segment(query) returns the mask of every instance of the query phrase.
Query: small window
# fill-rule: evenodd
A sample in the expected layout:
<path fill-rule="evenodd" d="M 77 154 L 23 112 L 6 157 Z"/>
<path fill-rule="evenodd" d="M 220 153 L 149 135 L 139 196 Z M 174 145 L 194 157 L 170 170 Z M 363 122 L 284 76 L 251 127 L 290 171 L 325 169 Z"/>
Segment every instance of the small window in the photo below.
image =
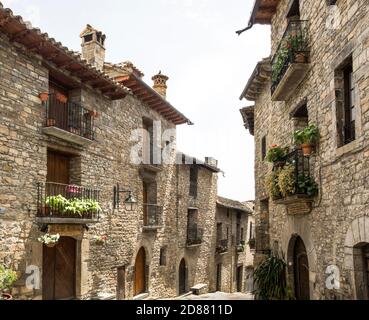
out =
<path fill-rule="evenodd" d="M 288 18 L 300 17 L 300 1 L 298 0 L 292 0 L 291 4 L 290 2 L 289 10 L 287 15 L 287 19 Z"/>
<path fill-rule="evenodd" d="M 166 266 L 167 264 L 167 247 L 164 247 L 160 249 L 160 266 Z"/>
<path fill-rule="evenodd" d="M 336 5 L 337 1 L 338 0 L 327 0 L 327 5 Z"/>
<path fill-rule="evenodd" d="M 262 161 L 264 161 L 266 157 L 267 149 L 266 151 L 267 145 L 266 137 L 265 135 L 262 139 L 261 144 L 261 153 Z"/>
<path fill-rule="evenodd" d="M 198 167 L 196 166 L 191 166 L 190 169 L 190 186 L 189 195 L 195 198 L 197 198 L 198 186 Z"/>
<path fill-rule="evenodd" d="M 249 238 L 249 240 L 254 239 L 254 226 L 252 222 L 250 222 Z"/>
<path fill-rule="evenodd" d="M 356 139 L 356 117 L 355 94 L 355 87 L 353 79 L 353 68 L 352 57 L 349 57 L 335 72 L 336 100 L 336 108 L 337 130 L 337 135 L 338 147 L 341 147 L 352 142 Z"/>
<path fill-rule="evenodd" d="M 93 41 L 93 34 L 89 34 L 85 36 L 84 37 L 84 41 L 85 43 Z"/>

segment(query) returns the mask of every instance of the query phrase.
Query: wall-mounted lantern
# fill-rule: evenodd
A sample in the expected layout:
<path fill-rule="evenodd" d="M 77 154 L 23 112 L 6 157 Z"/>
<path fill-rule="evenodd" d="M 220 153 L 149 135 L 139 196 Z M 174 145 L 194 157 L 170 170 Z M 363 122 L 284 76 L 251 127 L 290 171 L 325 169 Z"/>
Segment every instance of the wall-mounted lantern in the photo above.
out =
<path fill-rule="evenodd" d="M 132 192 L 133 191 L 128 190 L 124 190 L 120 189 L 120 187 L 118 183 L 114 188 L 114 196 L 113 205 L 114 209 L 118 209 L 119 211 L 120 205 L 120 194 L 123 193 L 127 194 L 127 198 L 126 196 L 124 203 L 125 205 L 125 209 L 128 211 L 133 211 L 136 209 L 137 205 L 137 200 L 133 197 Z"/>

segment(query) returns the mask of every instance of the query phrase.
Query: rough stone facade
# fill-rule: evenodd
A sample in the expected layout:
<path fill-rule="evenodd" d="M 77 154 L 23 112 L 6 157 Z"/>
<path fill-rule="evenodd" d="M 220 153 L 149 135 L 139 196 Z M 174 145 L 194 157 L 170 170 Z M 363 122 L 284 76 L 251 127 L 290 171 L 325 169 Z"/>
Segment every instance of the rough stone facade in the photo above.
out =
<path fill-rule="evenodd" d="M 358 0 L 336 1 L 336 6 L 328 6 L 327 1 L 301 0 L 299 4 L 300 20 L 308 20 L 310 39 L 310 62 L 307 75 L 287 101 L 281 102 L 272 101 L 270 75 L 255 97 L 254 119 L 255 132 L 256 217 L 258 250 L 257 259 L 261 258 L 265 250 L 278 248 L 286 254 L 288 261 L 288 278 L 290 287 L 294 289 L 294 272 L 293 249 L 297 236 L 302 240 L 306 248 L 308 263 L 310 299 L 360 299 L 367 298 L 368 280 L 364 269 L 362 247 L 368 243 L 368 205 L 369 147 L 368 141 L 369 133 L 369 35 L 368 20 L 369 6 L 366 0 Z M 273 168 L 262 159 L 262 140 L 265 136 L 268 147 L 273 144 L 293 146 L 292 133 L 300 126 L 290 115 L 302 101 L 306 101 L 308 112 L 307 123 L 315 123 L 319 128 L 321 136 L 317 149 L 310 159 L 311 174 L 319 185 L 319 195 L 314 199 L 312 211 L 307 214 L 288 215 L 285 205 L 277 204 L 270 199 L 264 186 L 265 176 Z M 353 63 L 354 101 L 356 109 L 356 139 L 342 147 L 338 139 L 337 113 L 342 95 L 339 90 L 341 79 L 337 78 L 335 70 L 351 55 Z M 276 10 L 271 19 L 272 57 L 276 51 L 288 23 L 286 16 L 292 1 L 282 0 L 277 2 Z M 329 266 L 336 266 L 339 271 L 339 288 L 328 288 L 326 284 L 329 274 L 326 273 Z"/>
<path fill-rule="evenodd" d="M 214 265 L 217 187 L 217 177 L 218 169 L 210 164 L 199 163 L 192 165 L 165 164 L 152 166 L 132 164 L 130 156 L 135 142 L 130 140 L 132 131 L 143 128 L 144 118 L 160 122 L 162 130 L 175 129 L 175 124 L 150 107 L 135 95 L 129 94 L 123 99 L 112 100 L 92 88 L 81 83 L 81 87 L 68 91 L 69 100 L 80 104 L 91 110 L 96 110 L 98 115 L 94 123 L 96 136 L 94 141 L 88 145 L 82 146 L 43 133 L 45 123 L 45 106 L 38 97 L 41 92 L 48 92 L 50 69 L 42 57 L 28 51 L 16 42 L 12 42 L 0 29 L 0 204 L 3 212 L 0 216 L 0 262 L 13 267 L 20 277 L 12 293 L 19 299 L 43 299 L 43 259 L 44 249 L 38 238 L 44 234 L 41 230 L 44 225 L 36 222 L 38 193 L 37 183 L 46 183 L 48 172 L 48 151 L 57 151 L 70 157 L 69 175 L 71 184 L 100 189 L 99 203 L 102 209 L 99 221 L 86 227 L 80 224 L 48 224 L 48 232 L 76 239 L 75 297 L 79 299 L 96 299 L 118 296 L 119 300 L 134 298 L 135 264 L 137 253 L 143 248 L 145 253 L 145 290 L 151 298 L 168 298 L 177 296 L 180 292 L 179 268 L 183 258 L 185 262 L 185 291 L 199 283 L 207 285 L 208 290 L 214 290 Z M 154 183 L 155 203 L 160 209 L 160 225 L 151 228 L 144 225 L 144 190 L 143 182 Z M 119 209 L 113 207 L 113 189 L 119 183 L 122 188 L 131 191 L 137 201 L 137 209 L 131 212 L 125 210 L 123 200 Z M 196 245 L 188 246 L 188 210 L 197 211 L 197 227 L 203 229 L 201 242 Z M 26 269 L 35 265 L 40 272 L 40 288 L 27 289 L 25 283 L 27 278 Z M 197 197 L 189 196 L 191 166 L 198 168 L 197 185 Z M 93 240 L 96 235 L 107 236 L 106 244 L 99 245 Z M 72 72 L 67 76 L 74 79 Z M 167 140 L 160 143 L 165 146 Z"/>

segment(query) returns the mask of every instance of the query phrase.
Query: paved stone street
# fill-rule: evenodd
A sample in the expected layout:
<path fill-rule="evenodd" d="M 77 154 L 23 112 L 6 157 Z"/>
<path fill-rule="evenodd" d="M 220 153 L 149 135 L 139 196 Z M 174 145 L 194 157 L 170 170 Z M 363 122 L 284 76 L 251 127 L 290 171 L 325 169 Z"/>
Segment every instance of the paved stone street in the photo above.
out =
<path fill-rule="evenodd" d="M 217 292 L 215 293 L 211 293 L 198 296 L 196 295 L 191 295 L 179 298 L 177 299 L 180 300 L 254 300 L 254 296 L 252 294 L 236 293 L 231 293 Z"/>

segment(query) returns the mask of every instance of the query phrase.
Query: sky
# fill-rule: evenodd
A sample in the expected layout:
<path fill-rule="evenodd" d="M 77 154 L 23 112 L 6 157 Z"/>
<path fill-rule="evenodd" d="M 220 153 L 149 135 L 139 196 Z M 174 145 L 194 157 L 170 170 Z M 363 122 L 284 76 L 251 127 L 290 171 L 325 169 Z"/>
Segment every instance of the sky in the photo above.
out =
<path fill-rule="evenodd" d="M 235 31 L 244 28 L 248 23 L 254 0 L 129 0 L 71 0 L 57 1 L 35 0 L 0 0 L 4 6 L 12 9 L 16 13 L 72 50 L 81 51 L 79 34 L 88 23 L 106 34 L 106 61 L 116 63 L 129 60 L 145 73 L 144 80 L 151 85 L 151 77 L 160 70 L 169 77 L 167 99 L 193 122 L 194 126 L 179 126 L 177 132 L 177 142 L 179 150 L 201 159 L 208 155 L 219 161 L 219 167 L 225 172 L 225 176 L 219 175 L 219 195 L 241 201 L 254 199 L 254 139 L 244 127 L 239 110 L 253 102 L 238 99 L 258 61 L 270 54 L 270 27 L 257 25 L 240 36 L 236 35 Z"/>

